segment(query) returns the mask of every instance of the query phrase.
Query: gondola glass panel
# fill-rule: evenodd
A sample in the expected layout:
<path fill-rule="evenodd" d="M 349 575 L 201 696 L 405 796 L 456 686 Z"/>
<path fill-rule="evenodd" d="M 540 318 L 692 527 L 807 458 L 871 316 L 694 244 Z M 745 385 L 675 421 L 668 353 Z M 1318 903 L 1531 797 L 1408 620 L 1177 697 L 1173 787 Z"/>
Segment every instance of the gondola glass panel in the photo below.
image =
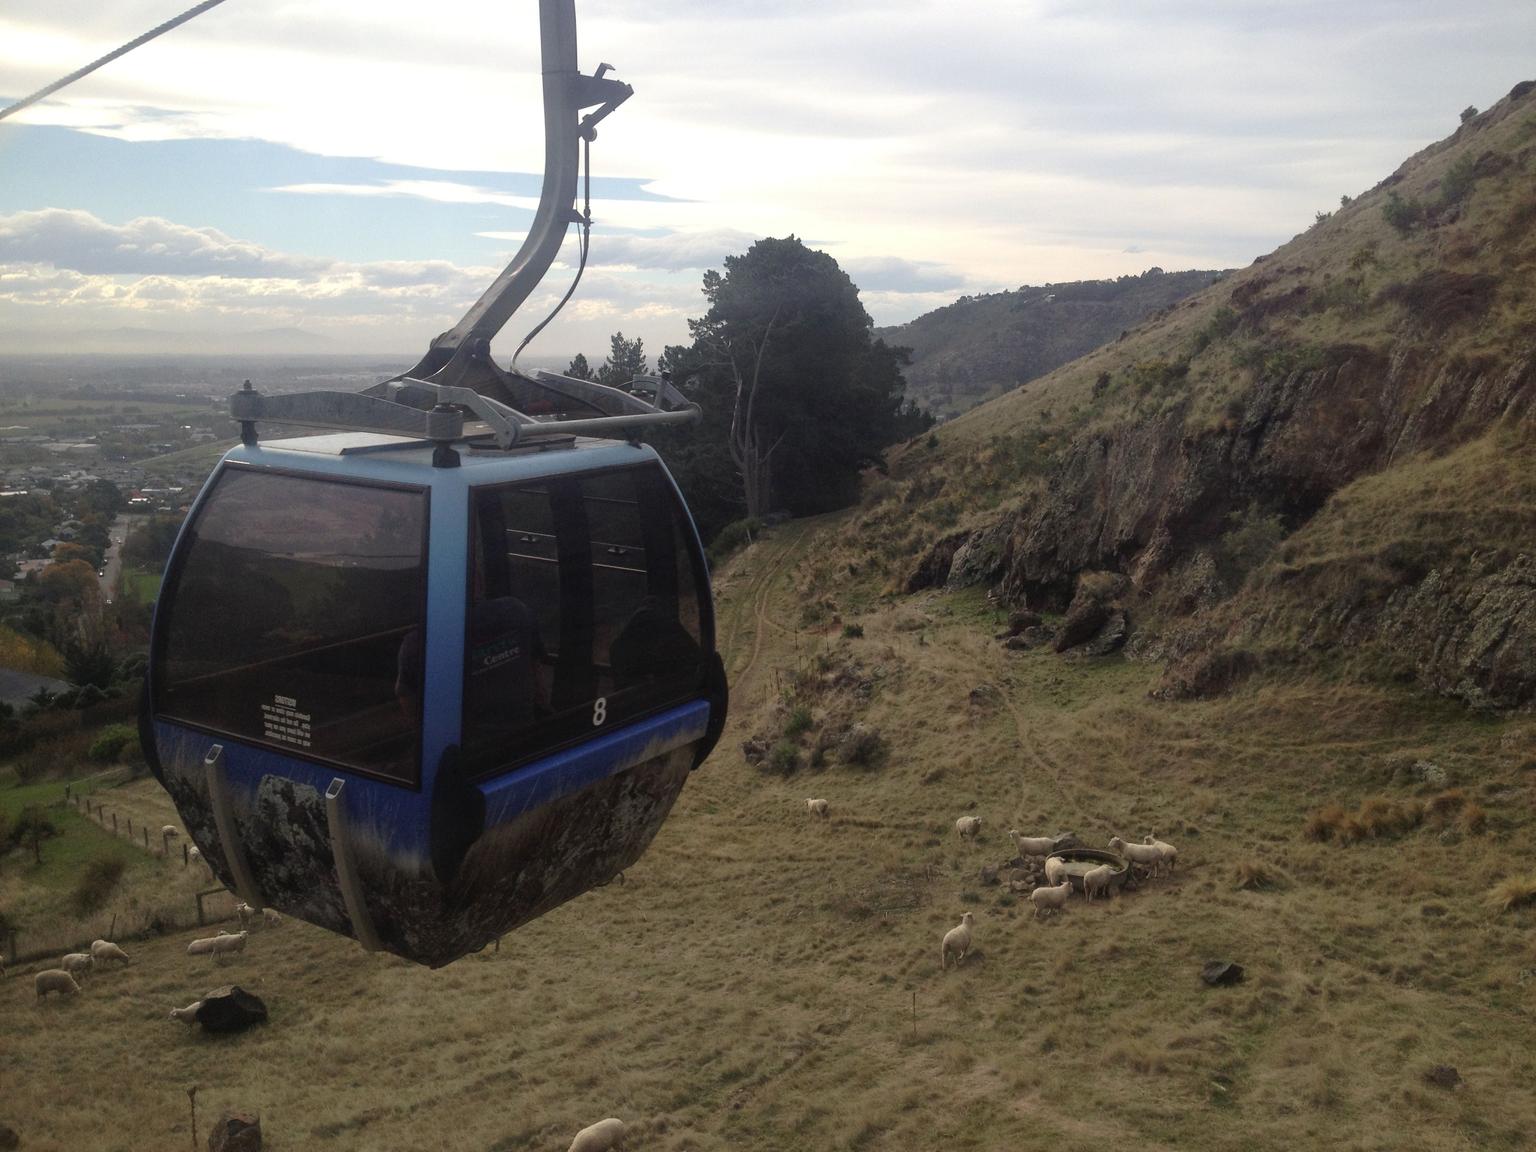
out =
<path fill-rule="evenodd" d="M 155 712 L 165 718 L 263 746 L 412 785 L 419 781 L 419 701 L 404 709 L 395 691 L 397 657 L 406 635 L 420 632 L 424 600 L 426 503 L 424 493 L 229 467 L 202 505 L 171 578 L 171 611 L 164 623 Z"/>
<path fill-rule="evenodd" d="M 463 748 L 473 775 L 502 771 L 530 755 L 566 745 L 701 693 L 704 670 L 695 560 L 687 545 L 692 533 L 664 477 L 654 468 L 631 468 L 480 491 L 473 502 L 471 584 L 467 601 Z"/>

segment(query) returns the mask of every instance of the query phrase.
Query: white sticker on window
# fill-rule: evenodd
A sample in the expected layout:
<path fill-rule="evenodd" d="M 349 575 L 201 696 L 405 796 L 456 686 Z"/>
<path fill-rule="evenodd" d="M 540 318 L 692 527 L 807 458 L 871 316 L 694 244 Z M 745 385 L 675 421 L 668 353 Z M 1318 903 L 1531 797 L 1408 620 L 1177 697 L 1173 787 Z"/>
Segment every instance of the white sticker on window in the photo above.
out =
<path fill-rule="evenodd" d="M 272 703 L 262 705 L 264 737 L 270 741 L 308 749 L 311 745 L 311 714 L 299 711 L 295 698 L 275 694 Z"/>

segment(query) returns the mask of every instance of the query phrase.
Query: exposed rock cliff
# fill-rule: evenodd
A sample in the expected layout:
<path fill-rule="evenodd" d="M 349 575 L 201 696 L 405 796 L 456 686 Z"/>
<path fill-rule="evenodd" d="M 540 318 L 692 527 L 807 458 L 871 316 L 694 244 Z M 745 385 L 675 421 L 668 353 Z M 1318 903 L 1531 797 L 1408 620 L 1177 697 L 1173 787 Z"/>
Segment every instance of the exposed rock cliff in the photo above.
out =
<path fill-rule="evenodd" d="M 998 453 L 1003 440 L 1050 447 L 1022 508 L 944 535 L 912 572 L 908 587 L 986 582 L 1012 604 L 1065 610 L 1085 570 L 1124 573 L 1163 639 L 1132 646 L 1176 661 L 1163 688 L 1170 696 L 1218 690 L 1265 662 L 1307 652 L 1371 652 L 1375 665 L 1476 705 L 1536 707 L 1536 484 L 1521 477 L 1536 474 L 1536 86 L 1526 84 L 1308 232 L 1121 341 L 1033 385 L 1030 399 L 1003 398 L 941 431 L 956 451 Z M 1424 519 L 1431 504 L 1433 532 L 1403 529 Z"/>

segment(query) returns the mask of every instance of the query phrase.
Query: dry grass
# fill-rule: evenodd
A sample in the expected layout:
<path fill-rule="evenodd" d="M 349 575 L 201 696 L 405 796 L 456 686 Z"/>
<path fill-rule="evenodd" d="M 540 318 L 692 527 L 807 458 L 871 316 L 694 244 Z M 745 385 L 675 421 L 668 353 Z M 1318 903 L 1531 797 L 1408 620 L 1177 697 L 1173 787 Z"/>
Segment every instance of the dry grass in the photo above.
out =
<path fill-rule="evenodd" d="M 1536 903 L 1536 876 L 1525 876 L 1506 879 L 1489 891 L 1487 898 L 1488 905 L 1501 913 L 1509 912 Z"/>
<path fill-rule="evenodd" d="M 1501 744 L 1505 727 L 1363 686 L 1259 682 L 1224 700 L 1170 706 L 1146 700 L 1150 668 L 1002 651 L 977 600 L 938 596 L 903 605 L 933 618 L 928 628 L 901 632 L 894 612 L 872 605 L 858 641 L 798 630 L 797 566 L 845 530 L 836 518 L 799 536 L 790 525 L 747 549 L 723 575 L 722 631 L 735 711 L 716 757 L 693 777 L 656 843 L 623 885 L 604 888 L 547 915 L 490 950 L 432 973 L 293 922 L 253 934 L 247 952 L 222 966 L 184 956 L 187 934 L 134 944 L 129 968 L 99 975 L 76 1002 L 36 1004 L 24 971 L 0 984 L 7 1117 L 30 1150 L 171 1148 L 188 1141 L 186 1088 L 195 1082 L 203 1121 L 224 1106 L 258 1109 L 274 1149 L 561 1149 L 578 1127 L 606 1114 L 633 1120 L 645 1150 L 1082 1147 L 1134 1142 L 1149 1149 L 1520 1148 L 1536 1124 L 1527 1020 L 1531 991 L 1517 979 L 1523 926 L 1465 906 L 1465 879 L 1533 849 L 1524 805 L 1497 801 L 1483 787 L 1525 788 L 1526 744 Z M 879 774 L 833 766 L 777 779 L 742 762 L 740 741 L 769 722 L 783 686 L 823 643 L 854 648 L 870 684 L 858 717 L 886 734 L 891 755 Z M 1071 828 L 1091 844 L 1153 831 L 1181 848 L 1175 877 L 1038 922 L 976 873 L 1006 854 L 1008 826 L 1031 833 Z M 1495 811 L 1495 831 L 1451 848 L 1428 834 L 1369 840 L 1348 855 L 1299 835 L 1305 813 L 1331 800 L 1353 813 L 1371 769 L 1407 752 L 1432 757 Z M 220 1043 L 165 1020 L 166 1010 L 231 980 L 265 997 L 268 1026 Z M 939 939 L 965 909 L 976 912 L 976 956 L 940 974 Z M 1209 990 L 1197 978 L 1202 962 L 1218 956 L 1248 967 L 1243 985 Z M 1452 1097 L 1421 1084 L 1420 1068 L 1455 1064 L 1471 1088 Z M 950 825 L 967 811 L 986 818 L 978 844 L 957 842 Z M 968 696 L 982 681 L 997 687 L 1003 706 L 974 710 Z M 829 797 L 836 819 L 807 820 L 804 797 Z M 1233 888 L 1241 878 L 1284 873 L 1289 886 Z"/>
<path fill-rule="evenodd" d="M 1283 872 L 1271 865 L 1259 860 L 1245 859 L 1237 862 L 1232 869 L 1232 879 L 1233 887 L 1238 890 L 1268 891 L 1289 887 L 1289 879 Z"/>
<path fill-rule="evenodd" d="M 1469 834 L 1479 834 L 1487 829 L 1488 813 L 1481 805 L 1471 801 L 1463 788 L 1450 788 L 1424 800 L 1374 796 L 1363 801 L 1356 812 L 1349 813 L 1336 803 L 1327 804 L 1309 814 L 1304 826 L 1305 837 L 1317 841 L 1334 841 L 1346 845 L 1369 839 L 1384 839 L 1404 836 L 1424 825 L 1437 830 L 1456 827 Z"/>

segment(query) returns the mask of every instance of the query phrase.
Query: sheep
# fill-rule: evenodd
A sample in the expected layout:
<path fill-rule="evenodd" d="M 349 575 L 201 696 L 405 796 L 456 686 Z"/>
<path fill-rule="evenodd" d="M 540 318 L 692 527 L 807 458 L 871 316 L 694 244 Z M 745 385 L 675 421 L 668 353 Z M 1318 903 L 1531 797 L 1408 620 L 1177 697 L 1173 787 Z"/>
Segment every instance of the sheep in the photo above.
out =
<path fill-rule="evenodd" d="M 1105 864 L 1090 870 L 1083 875 L 1083 889 L 1085 897 L 1091 901 L 1096 893 L 1108 896 L 1110 879 L 1113 873 L 1113 866 Z"/>
<path fill-rule="evenodd" d="M 172 825 L 164 825 L 161 830 L 161 837 L 167 839 L 179 837 L 180 833 L 178 829 Z"/>
<path fill-rule="evenodd" d="M 1154 832 L 1145 838 L 1145 844 L 1158 848 L 1162 855 L 1161 863 L 1165 872 L 1171 872 L 1176 865 L 1177 851 L 1175 846 L 1157 839 Z"/>
<path fill-rule="evenodd" d="M 110 960 L 118 960 L 128 964 L 129 958 L 125 951 L 115 943 L 101 939 L 93 940 L 89 951 L 96 961 L 103 962 Z"/>
<path fill-rule="evenodd" d="M 974 916 L 972 912 L 967 911 L 962 916 L 960 925 L 948 931 L 943 938 L 941 949 L 941 971 L 946 968 L 948 956 L 952 950 L 956 953 L 956 967 L 958 968 L 971 947 Z"/>
<path fill-rule="evenodd" d="M 1066 861 L 1057 856 L 1051 856 L 1046 859 L 1044 867 L 1044 875 L 1049 885 L 1054 886 L 1059 885 L 1066 876 L 1068 871 L 1068 867 Z"/>
<path fill-rule="evenodd" d="M 60 968 L 74 976 L 82 978 L 90 973 L 94 964 L 94 956 L 88 952 L 67 954 L 62 957 Z"/>
<path fill-rule="evenodd" d="M 212 955 L 217 958 L 230 953 L 244 951 L 249 931 L 243 930 L 237 934 L 221 933 L 215 937 L 196 939 L 188 944 L 187 955 Z"/>
<path fill-rule="evenodd" d="M 954 826 L 955 830 L 961 839 L 975 839 L 979 834 L 982 823 L 982 818 L 978 816 L 963 816 L 956 820 Z"/>
<path fill-rule="evenodd" d="M 50 991 L 66 995 L 78 994 L 80 987 L 71 974 L 63 969 L 46 969 L 35 974 L 34 980 L 37 998 L 41 1001 Z"/>
<path fill-rule="evenodd" d="M 1116 835 L 1109 842 L 1109 848 L 1123 856 L 1133 864 L 1147 866 L 1156 874 L 1162 859 L 1161 850 L 1153 846 L 1126 842 Z"/>
<path fill-rule="evenodd" d="M 1051 837 L 1023 837 L 1016 830 L 1010 829 L 1008 835 L 1014 844 L 1018 855 L 1022 857 L 1041 857 L 1048 856 L 1056 850 L 1056 840 Z"/>
<path fill-rule="evenodd" d="M 606 1152 L 619 1147 L 624 1143 L 627 1133 L 626 1126 L 621 1119 L 610 1117 L 584 1128 L 577 1133 L 567 1152 Z"/>
<path fill-rule="evenodd" d="M 202 1007 L 203 1002 L 200 998 L 184 1008 L 172 1008 L 169 1013 L 169 1019 L 190 1025 L 196 1022 L 198 1010 Z"/>
<path fill-rule="evenodd" d="M 1043 910 L 1057 911 L 1065 905 L 1073 890 L 1072 882 L 1068 879 L 1057 886 L 1035 888 L 1028 898 L 1035 908 L 1035 917 L 1038 918 Z"/>
<path fill-rule="evenodd" d="M 809 813 L 815 815 L 819 816 L 825 819 L 829 817 L 829 805 L 827 800 L 823 798 L 806 799 L 806 806 Z"/>
<path fill-rule="evenodd" d="M 251 919 L 255 916 L 255 910 L 246 901 L 240 901 L 235 906 L 235 912 L 243 929 L 249 928 Z"/>
<path fill-rule="evenodd" d="M 200 849 L 196 847 L 191 847 L 188 852 L 188 860 L 189 864 L 201 863 L 203 859 Z"/>
<path fill-rule="evenodd" d="M 276 910 L 271 908 L 263 908 L 262 911 L 263 922 L 265 927 L 275 927 L 281 924 L 282 918 Z"/>

